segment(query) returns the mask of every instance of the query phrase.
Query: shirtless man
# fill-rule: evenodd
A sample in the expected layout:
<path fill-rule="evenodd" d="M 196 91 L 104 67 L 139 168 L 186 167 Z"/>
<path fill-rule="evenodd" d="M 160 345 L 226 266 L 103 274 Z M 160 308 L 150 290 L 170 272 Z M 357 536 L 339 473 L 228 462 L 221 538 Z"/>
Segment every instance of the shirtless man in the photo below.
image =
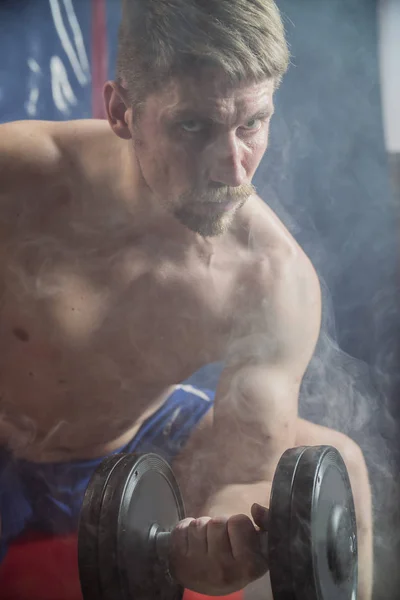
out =
<path fill-rule="evenodd" d="M 183 488 L 189 514 L 216 518 L 185 521 L 176 533 L 176 544 L 188 544 L 185 585 L 203 592 L 224 592 L 243 587 L 268 568 L 261 559 L 249 510 L 254 501 L 264 506 L 279 457 L 287 448 L 305 444 L 329 444 L 338 447 L 348 465 L 357 507 L 360 550 L 360 600 L 371 598 L 372 548 L 371 502 L 367 470 L 360 449 L 347 437 L 298 418 L 298 390 L 319 336 L 321 300 L 318 279 L 312 265 L 271 209 L 258 197 L 251 182 L 267 146 L 275 90 L 288 66 L 288 52 L 279 12 L 273 0 L 173 0 L 125 0 L 119 46 L 118 77 L 104 86 L 108 121 L 8 123 L 0 126 L 1 327 L 0 378 L 0 501 L 2 554 L 15 537 L 32 526 L 58 535 L 75 529 L 85 485 L 96 465 L 110 452 L 156 450 L 171 460 Z M 220 360 L 225 366 L 216 393 L 179 385 L 203 365 Z M 226 520 L 218 516 L 236 513 L 246 514 Z M 200 578 L 195 565 L 207 565 Z M 235 543 L 243 552 L 231 553 Z"/>

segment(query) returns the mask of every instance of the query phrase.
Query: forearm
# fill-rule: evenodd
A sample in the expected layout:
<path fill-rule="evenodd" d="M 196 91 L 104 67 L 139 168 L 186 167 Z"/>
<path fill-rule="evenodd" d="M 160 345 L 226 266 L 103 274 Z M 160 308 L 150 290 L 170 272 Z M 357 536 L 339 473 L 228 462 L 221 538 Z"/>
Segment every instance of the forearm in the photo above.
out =
<path fill-rule="evenodd" d="M 228 372 L 226 379 L 222 379 L 218 388 L 215 401 L 211 450 L 219 459 L 222 465 L 219 475 L 221 483 L 232 484 L 249 484 L 261 481 L 272 481 L 278 463 L 283 453 L 289 448 L 295 445 L 297 425 L 298 405 L 298 383 L 288 383 L 287 374 L 272 369 L 260 368 L 256 366 L 247 366 L 233 374 Z"/>
<path fill-rule="evenodd" d="M 174 465 L 180 485 L 183 489 L 188 512 L 192 517 L 204 514 L 205 507 L 211 507 L 212 503 L 221 507 L 221 498 L 227 499 L 229 496 L 226 490 L 235 486 L 242 490 L 240 497 L 248 496 L 244 488 L 251 489 L 258 484 L 262 487 L 272 482 L 278 462 L 285 451 L 295 445 L 297 422 L 298 384 L 281 371 L 269 370 L 254 365 L 237 369 L 225 369 L 217 390 L 214 408 L 196 430 Z M 265 504 L 266 500 L 263 492 L 261 504 Z"/>
<path fill-rule="evenodd" d="M 255 502 L 268 508 L 272 483 L 271 481 L 262 481 L 239 483 L 228 483 L 217 476 L 208 474 L 205 469 L 202 474 L 198 473 L 196 478 L 192 477 L 190 481 L 183 476 L 179 482 L 184 499 L 187 514 L 196 518 L 203 516 L 230 516 L 236 514 L 244 514 L 251 517 L 250 508 Z"/>
<path fill-rule="evenodd" d="M 263 445 L 259 438 L 232 436 L 227 440 L 226 436 L 216 437 L 212 427 L 210 430 L 198 431 L 185 450 L 173 466 L 183 493 L 187 514 L 194 517 L 204 516 L 229 515 L 239 513 L 250 514 L 250 507 L 255 502 L 268 507 L 272 482 L 278 461 L 283 453 L 291 444 L 289 439 L 285 442 L 270 437 Z"/>
<path fill-rule="evenodd" d="M 372 600 L 373 580 L 373 569 L 374 571 L 373 560 L 372 525 L 363 530 L 359 528 L 358 533 L 359 557 L 359 577 L 358 596 L 360 600 Z"/>

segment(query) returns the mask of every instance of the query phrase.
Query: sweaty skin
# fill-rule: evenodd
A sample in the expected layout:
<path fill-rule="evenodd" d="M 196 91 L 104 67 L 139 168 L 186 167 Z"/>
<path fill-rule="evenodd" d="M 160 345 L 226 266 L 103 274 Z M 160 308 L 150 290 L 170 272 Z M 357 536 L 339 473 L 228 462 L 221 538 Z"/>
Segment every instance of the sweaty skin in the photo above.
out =
<path fill-rule="evenodd" d="M 0 340 L 0 444 L 11 448 L 15 456 L 38 462 L 61 462 L 103 456 L 129 442 L 145 419 L 163 403 L 175 386 L 207 363 L 225 361 L 213 411 L 207 414 L 174 465 L 190 515 L 215 517 L 248 512 L 254 501 L 266 506 L 271 482 L 279 457 L 287 448 L 303 444 L 333 444 L 344 454 L 356 494 L 360 544 L 360 600 L 369 600 L 371 591 L 372 553 L 371 504 L 367 470 L 360 449 L 347 437 L 298 419 L 298 390 L 319 336 L 321 306 L 318 278 L 309 260 L 273 212 L 256 194 L 250 183 L 267 147 L 269 123 L 273 112 L 273 81 L 228 89 L 217 76 L 175 82 L 147 100 L 139 119 L 127 102 L 124 90 L 111 81 L 104 87 L 108 121 L 19 122 L 0 125 L 0 279 L 1 285 Z M 211 554 L 218 575 L 208 582 L 206 572 L 190 588 L 234 590 L 264 573 L 268 565 L 241 573 L 236 564 L 227 562 L 230 576 L 227 584 L 223 551 Z M 251 522 L 240 517 L 224 529 L 224 541 L 240 538 L 252 557 L 249 539 Z M 220 520 L 183 524 L 187 537 L 221 530 Z M 192 560 L 201 561 L 211 558 L 206 547 L 197 545 Z M 222 204 L 207 204 L 209 198 Z"/>

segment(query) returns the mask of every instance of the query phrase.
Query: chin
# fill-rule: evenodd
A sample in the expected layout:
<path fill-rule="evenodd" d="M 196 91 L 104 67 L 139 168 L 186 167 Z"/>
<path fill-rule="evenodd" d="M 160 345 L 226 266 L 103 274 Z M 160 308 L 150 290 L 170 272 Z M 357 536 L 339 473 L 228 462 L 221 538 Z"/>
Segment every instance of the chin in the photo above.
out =
<path fill-rule="evenodd" d="M 218 219 L 208 219 L 200 218 L 196 215 L 185 213 L 174 214 L 181 224 L 195 233 L 203 237 L 216 237 L 220 236 L 228 231 L 232 225 L 234 220 L 234 215 L 225 215 Z"/>
<path fill-rule="evenodd" d="M 193 210 L 190 206 L 186 205 L 175 207 L 173 211 L 174 217 L 184 226 L 190 230 L 204 237 L 218 237 L 230 230 L 234 223 L 239 209 L 245 204 L 246 200 L 243 200 L 232 209 L 226 212 L 221 212 L 212 216 L 209 214 L 202 214 L 197 210 Z"/>
<path fill-rule="evenodd" d="M 220 236 L 226 232 L 230 228 L 226 224 L 218 223 L 220 224 L 204 225 L 205 226 L 195 228 L 189 227 L 192 231 L 198 234 L 203 237 L 216 237 Z"/>

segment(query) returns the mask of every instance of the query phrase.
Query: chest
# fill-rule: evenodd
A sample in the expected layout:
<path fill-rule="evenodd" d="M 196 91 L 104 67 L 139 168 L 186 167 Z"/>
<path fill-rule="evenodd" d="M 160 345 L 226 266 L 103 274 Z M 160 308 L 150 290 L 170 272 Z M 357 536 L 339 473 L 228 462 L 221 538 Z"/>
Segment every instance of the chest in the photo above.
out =
<path fill-rule="evenodd" d="M 90 359 L 90 371 L 94 368 L 101 371 L 101 365 L 112 362 L 125 378 L 129 373 L 138 379 L 165 373 L 173 381 L 178 381 L 204 364 L 220 359 L 236 313 L 235 303 L 238 273 L 233 261 L 224 261 L 212 269 L 200 262 L 169 255 L 167 251 L 146 251 L 133 245 L 116 249 L 100 244 L 96 250 L 80 245 L 67 245 L 65 241 L 52 238 L 18 246 L 12 254 L 5 268 L 3 303 L 1 316 L 3 336 L 20 354 L 35 354 L 37 362 L 43 356 L 47 364 L 79 360 L 85 362 Z"/>

